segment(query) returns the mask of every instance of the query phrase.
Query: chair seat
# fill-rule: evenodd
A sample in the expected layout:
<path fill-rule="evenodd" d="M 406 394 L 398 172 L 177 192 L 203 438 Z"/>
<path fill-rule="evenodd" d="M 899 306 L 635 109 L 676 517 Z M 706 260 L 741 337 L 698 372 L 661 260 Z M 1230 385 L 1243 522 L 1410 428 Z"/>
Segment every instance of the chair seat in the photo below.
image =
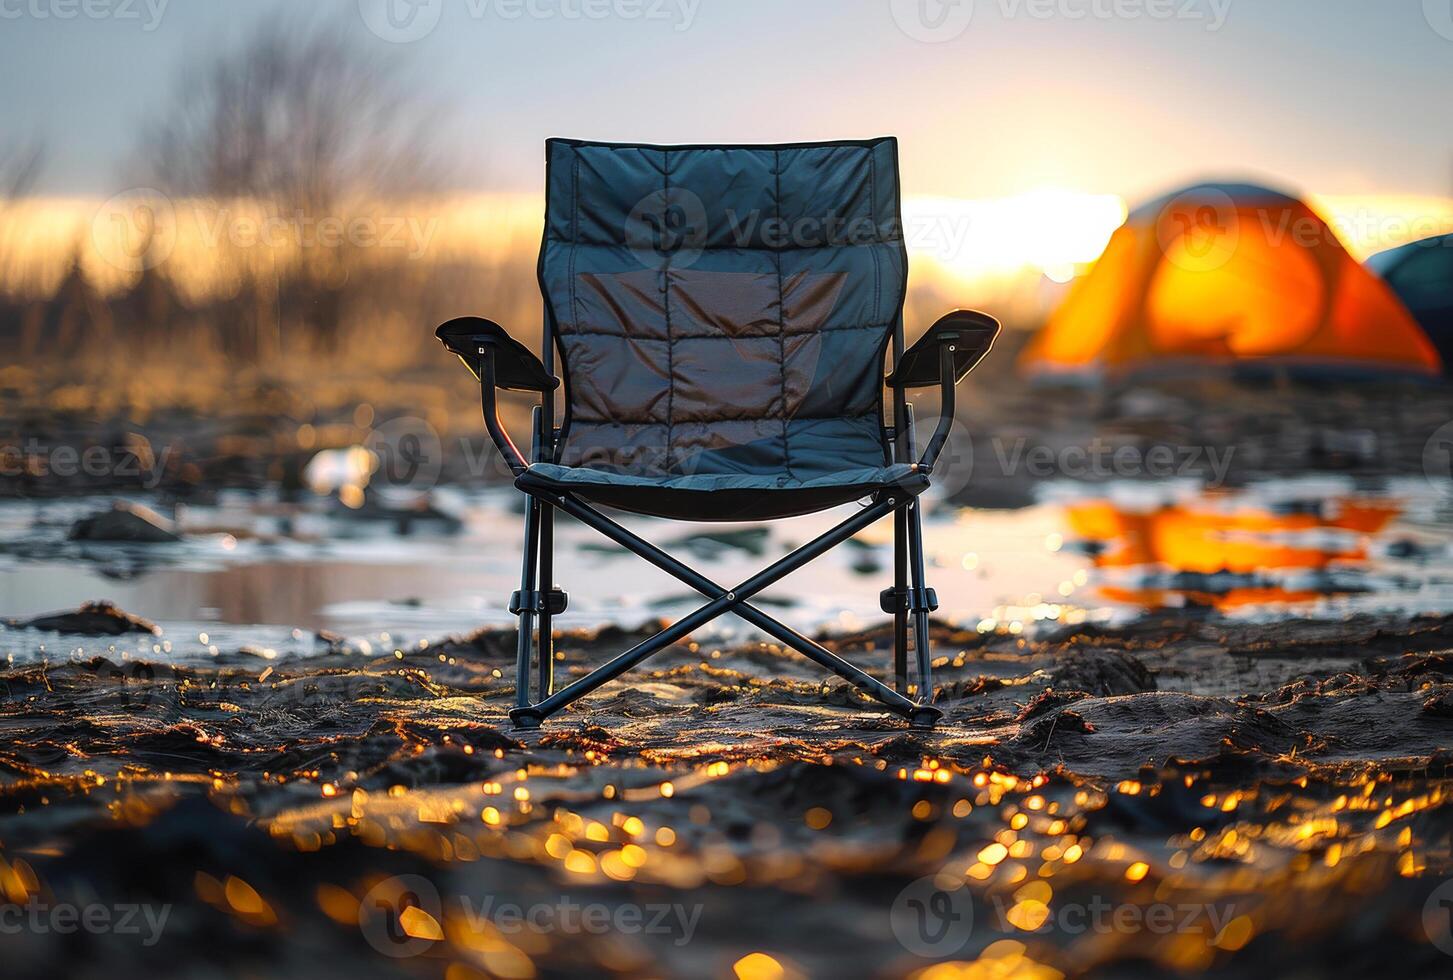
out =
<path fill-rule="evenodd" d="M 663 477 L 622 474 L 594 468 L 535 463 L 517 477 L 516 484 L 521 490 L 572 494 L 586 500 L 622 510 L 654 516 L 697 521 L 729 521 L 773 519 L 811 513 L 866 497 L 881 490 L 898 490 L 916 496 L 929 486 L 928 476 L 913 464 L 853 468 L 803 479 L 781 474 L 695 474 Z"/>

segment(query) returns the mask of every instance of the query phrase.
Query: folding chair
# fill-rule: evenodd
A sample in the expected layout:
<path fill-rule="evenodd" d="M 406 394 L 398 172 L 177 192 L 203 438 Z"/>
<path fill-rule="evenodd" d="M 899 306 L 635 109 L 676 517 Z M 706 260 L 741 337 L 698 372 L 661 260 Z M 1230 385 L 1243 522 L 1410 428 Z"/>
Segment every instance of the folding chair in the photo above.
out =
<path fill-rule="evenodd" d="M 436 336 L 479 378 L 485 427 L 528 499 L 521 585 L 508 606 L 519 617 L 514 724 L 529 728 L 725 613 L 732 613 L 846 680 L 919 727 L 935 723 L 928 615 L 938 604 L 925 579 L 919 496 L 926 488 L 952 425 L 955 385 L 988 353 L 1000 325 L 982 312 L 950 312 L 905 351 L 903 308 L 907 274 L 895 138 L 853 142 L 720 146 L 625 145 L 558 139 L 547 141 L 547 207 L 538 274 L 545 309 L 540 359 L 492 321 L 466 316 L 440 325 Z M 566 609 L 567 595 L 552 583 L 555 510 L 567 513 L 705 596 L 697 610 L 557 691 L 553 685 L 552 619 Z M 893 688 L 750 604 L 761 591 L 890 513 L 894 518 L 894 585 L 880 594 L 880 607 L 894 618 Z M 734 587 L 723 587 L 603 514 L 598 507 L 693 521 L 768 520 L 815 512 L 855 501 L 867 505 L 827 532 Z M 496 413 L 498 388 L 538 392 L 529 460 L 514 445 Z M 937 385 L 941 391 L 941 417 L 919 459 L 906 389 Z M 914 631 L 916 687 L 908 686 L 909 621 Z M 893 426 L 884 422 L 884 387 L 893 392 Z M 564 381 L 562 421 L 555 425 L 555 391 Z M 531 696 L 531 655 L 537 666 L 538 700 Z M 884 355 L 891 340 L 894 369 L 884 377 Z"/>

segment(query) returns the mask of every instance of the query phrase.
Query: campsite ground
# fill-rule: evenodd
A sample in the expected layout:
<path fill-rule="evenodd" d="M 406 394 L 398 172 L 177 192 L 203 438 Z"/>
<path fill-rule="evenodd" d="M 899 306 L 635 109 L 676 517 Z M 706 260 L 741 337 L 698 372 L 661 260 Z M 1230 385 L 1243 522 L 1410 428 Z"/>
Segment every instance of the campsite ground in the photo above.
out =
<path fill-rule="evenodd" d="M 936 630 L 937 698 L 948 716 L 933 734 L 914 733 L 797 658 L 744 633 L 701 635 L 531 734 L 508 727 L 514 637 L 497 608 L 512 572 L 517 518 L 499 493 L 464 491 L 471 464 L 446 456 L 432 509 L 407 516 L 370 492 L 356 511 L 303 490 L 306 463 L 321 446 L 358 440 L 396 417 L 383 403 L 361 419 L 345 395 L 313 415 L 311 445 L 288 416 L 240 398 L 217 422 L 168 408 L 101 428 L 161 480 L 78 473 L 70 484 L 7 469 L 3 578 L 8 614 L 24 621 L 66 599 L 113 597 L 159 626 L 108 612 L 4 627 L 0 888 L 38 923 L 3 937 L 13 975 L 113 976 L 155 971 L 375 975 L 923 975 L 1435 973 L 1449 963 L 1450 726 L 1453 722 L 1453 543 L 1437 431 L 1453 414 L 1453 401 L 1432 387 L 1165 385 L 1108 393 L 1015 393 L 988 377 L 966 398 L 974 451 L 958 449 L 928 527 L 945 614 Z M 575 610 L 559 640 L 558 677 L 584 670 L 687 607 L 661 582 L 643 606 L 610 609 L 630 562 L 562 528 L 573 554 L 561 571 Z M 884 630 L 852 597 L 878 588 L 885 542 L 871 534 L 775 608 L 870 670 L 886 664 Z M 178 542 L 120 545 L 68 539 L 72 522 L 121 493 L 177 517 Z M 720 569 L 749 568 L 790 544 L 791 533 L 744 529 L 682 541 Z M 48 453 L 98 430 L 85 412 L 49 416 Z M 53 915 L 62 908 L 107 909 L 114 925 L 69 931 Z M 23 404 L 7 412 L 27 432 Z"/>

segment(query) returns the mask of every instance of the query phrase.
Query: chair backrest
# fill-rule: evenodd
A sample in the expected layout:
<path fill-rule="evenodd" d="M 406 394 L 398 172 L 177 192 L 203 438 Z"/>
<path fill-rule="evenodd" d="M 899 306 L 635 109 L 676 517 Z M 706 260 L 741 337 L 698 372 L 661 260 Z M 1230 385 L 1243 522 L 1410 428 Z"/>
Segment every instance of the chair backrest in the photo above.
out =
<path fill-rule="evenodd" d="M 901 320 L 907 272 L 900 207 L 896 139 L 884 138 L 859 142 L 742 146 L 661 146 L 606 144 L 558 139 L 547 142 L 547 214 L 539 271 L 547 324 L 560 352 L 567 401 L 560 462 L 648 476 L 695 474 L 776 474 L 798 480 L 889 461 L 882 435 L 882 376 L 885 344 Z"/>

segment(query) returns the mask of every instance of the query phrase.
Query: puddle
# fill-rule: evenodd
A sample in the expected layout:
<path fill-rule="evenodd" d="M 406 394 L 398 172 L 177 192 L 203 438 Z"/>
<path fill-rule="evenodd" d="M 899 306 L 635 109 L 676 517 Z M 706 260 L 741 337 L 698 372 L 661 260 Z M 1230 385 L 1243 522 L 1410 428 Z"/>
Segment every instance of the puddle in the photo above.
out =
<path fill-rule="evenodd" d="M 1049 488 L 1045 498 L 1063 508 L 1067 547 L 1085 556 L 1092 566 L 1079 599 L 1138 609 L 1210 610 L 1231 618 L 1273 619 L 1293 615 L 1310 618 L 1338 618 L 1362 612 L 1446 613 L 1453 610 L 1453 526 L 1449 522 L 1449 499 L 1418 478 L 1397 479 L 1373 485 L 1329 476 L 1263 482 L 1238 491 L 1205 491 L 1195 487 L 1118 486 L 1093 497 L 1063 486 Z"/>
<path fill-rule="evenodd" d="M 1181 484 L 1045 484 L 1038 505 L 1015 511 L 965 511 L 929 500 L 924 512 L 929 574 L 946 619 L 982 630 L 1031 634 L 1040 622 L 1126 621 L 1150 610 L 1177 609 L 1232 617 L 1339 616 L 1374 610 L 1453 612 L 1453 532 L 1446 498 L 1416 479 L 1373 484 L 1311 476 L 1216 493 Z M 167 545 L 107 545 L 66 540 L 73 521 L 110 505 L 109 499 L 0 504 L 0 617 L 25 618 L 103 597 L 163 625 L 166 651 L 115 642 L 0 629 L 0 656 L 86 656 L 164 652 L 181 659 L 206 658 L 213 648 L 305 655 L 316 646 L 314 631 L 328 629 L 375 648 L 512 622 L 504 604 L 518 583 L 522 515 L 513 490 L 438 491 L 428 518 L 400 522 L 387 507 L 351 511 L 324 497 L 289 505 L 267 495 L 223 493 L 214 506 L 171 509 L 155 500 L 137 499 L 175 519 L 185 540 Z M 569 519 L 557 526 L 557 581 L 571 595 L 561 628 L 675 618 L 700 604 L 681 584 Z M 892 568 L 892 521 L 884 520 L 764 593 L 758 603 L 804 632 L 853 630 L 879 619 L 877 595 Z M 851 507 L 769 524 L 696 525 L 623 516 L 622 523 L 687 560 L 724 585 L 734 584 L 849 515 Z M 754 635 L 746 625 L 727 617 L 696 637 L 714 643 Z"/>

